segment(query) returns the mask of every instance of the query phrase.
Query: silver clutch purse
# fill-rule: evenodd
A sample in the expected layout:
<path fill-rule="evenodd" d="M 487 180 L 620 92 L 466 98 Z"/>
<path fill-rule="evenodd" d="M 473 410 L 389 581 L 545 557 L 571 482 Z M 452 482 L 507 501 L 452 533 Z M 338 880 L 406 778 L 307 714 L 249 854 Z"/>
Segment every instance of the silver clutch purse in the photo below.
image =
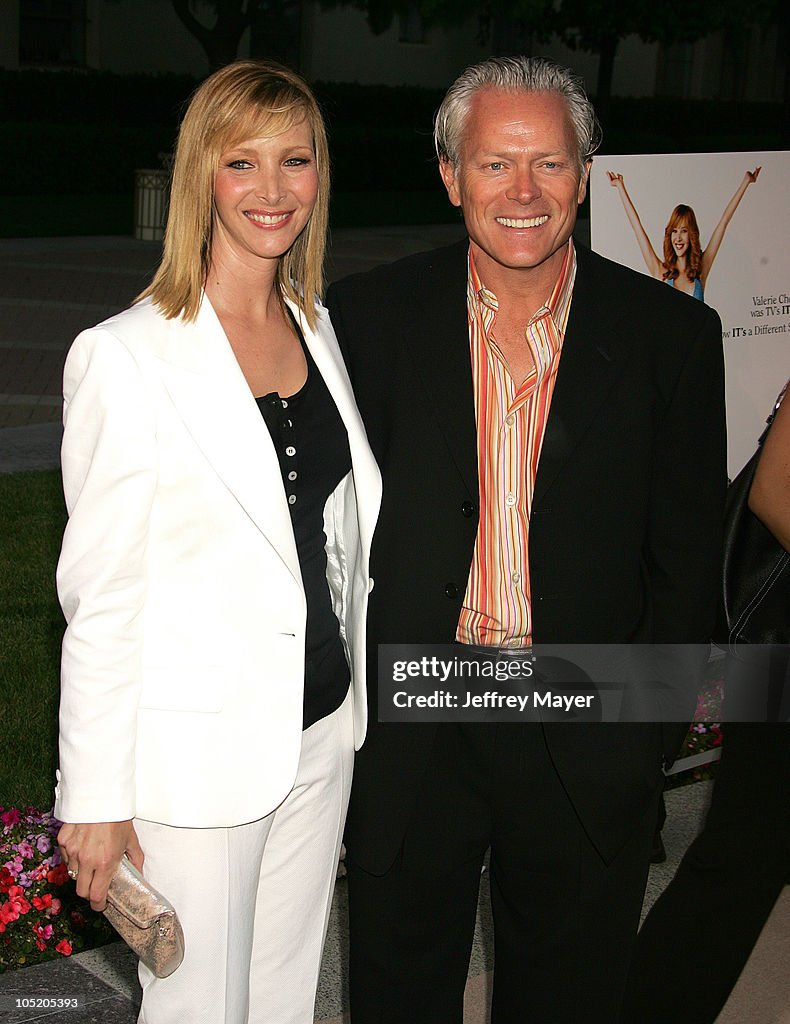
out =
<path fill-rule="evenodd" d="M 184 940 L 183 931 L 175 910 L 170 902 L 147 882 L 127 858 L 123 857 L 110 883 L 104 914 L 121 937 L 150 971 L 158 978 L 169 977 L 181 963 L 184 955 Z"/>

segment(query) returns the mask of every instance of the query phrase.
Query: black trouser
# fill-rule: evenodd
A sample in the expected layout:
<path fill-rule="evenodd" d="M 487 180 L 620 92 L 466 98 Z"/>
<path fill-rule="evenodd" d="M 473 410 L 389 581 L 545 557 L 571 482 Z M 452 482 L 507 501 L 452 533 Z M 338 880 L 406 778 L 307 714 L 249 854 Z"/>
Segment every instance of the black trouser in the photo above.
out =
<path fill-rule="evenodd" d="M 347 857 L 351 920 L 351 1015 L 353 1024 L 459 1024 L 475 919 L 481 866 L 487 847 L 491 848 L 491 887 L 495 932 L 495 972 L 492 1019 L 497 1024 L 615 1024 L 642 902 L 655 810 L 652 804 L 615 860 L 607 866 L 589 842 L 552 766 L 540 725 L 441 725 L 401 852 L 392 868 L 380 878 L 363 871 L 354 861 L 353 847 Z"/>

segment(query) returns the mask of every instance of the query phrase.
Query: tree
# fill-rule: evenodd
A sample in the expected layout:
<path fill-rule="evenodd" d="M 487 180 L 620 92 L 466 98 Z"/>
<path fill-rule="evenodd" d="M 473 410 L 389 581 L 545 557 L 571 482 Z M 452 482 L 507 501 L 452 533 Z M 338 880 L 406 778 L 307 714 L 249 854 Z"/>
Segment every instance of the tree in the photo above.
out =
<path fill-rule="evenodd" d="M 192 12 L 190 0 L 170 0 L 175 12 L 185 27 L 200 43 L 206 53 L 210 67 L 214 70 L 236 59 L 241 38 L 246 29 L 250 28 L 258 44 L 252 48 L 262 50 L 266 56 L 276 57 L 285 60 L 291 58 L 291 53 L 281 51 L 292 49 L 292 32 L 286 32 L 298 18 L 301 8 L 300 0 L 206 0 L 205 6 L 210 7 L 217 17 L 212 27 L 207 26 Z"/>
<path fill-rule="evenodd" d="M 368 24 L 374 34 L 380 34 L 388 30 L 397 15 L 416 12 L 421 16 L 426 27 L 450 28 L 476 18 L 478 41 L 496 54 L 511 54 L 529 52 L 534 40 L 547 40 L 552 33 L 555 23 L 555 5 L 553 0 L 485 0 L 482 4 L 477 0 L 321 0 L 321 7 L 325 9 L 341 6 L 351 6 L 366 12 Z"/>
<path fill-rule="evenodd" d="M 668 44 L 680 42 L 693 42 L 710 33 L 715 26 L 719 10 L 727 4 L 727 0 L 695 0 L 694 4 L 685 0 L 662 0 L 661 4 L 653 0 L 561 0 L 558 10 L 559 34 L 567 46 L 598 54 L 599 60 L 595 97 L 599 110 L 606 107 L 610 98 L 615 59 L 620 40 L 631 34 L 637 35 L 643 42 Z"/>
<path fill-rule="evenodd" d="M 210 69 L 214 70 L 236 59 L 241 38 L 248 27 L 251 32 L 250 52 L 254 55 L 264 56 L 278 60 L 298 69 L 299 61 L 302 0 L 200 0 L 200 6 L 212 16 L 213 23 L 208 25 L 193 11 L 194 3 L 189 0 L 167 0 L 183 25 L 202 46 L 207 58 Z"/>

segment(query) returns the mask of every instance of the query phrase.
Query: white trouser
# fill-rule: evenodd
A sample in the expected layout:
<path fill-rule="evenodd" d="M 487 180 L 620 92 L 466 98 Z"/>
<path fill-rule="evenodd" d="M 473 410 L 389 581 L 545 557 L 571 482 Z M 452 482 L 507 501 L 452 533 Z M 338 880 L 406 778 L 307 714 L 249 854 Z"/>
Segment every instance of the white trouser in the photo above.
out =
<path fill-rule="evenodd" d="M 138 1024 L 312 1024 L 315 996 L 353 770 L 352 704 L 350 694 L 339 710 L 305 730 L 295 785 L 281 804 L 262 820 L 230 828 L 179 828 L 137 819 L 134 824 L 145 856 L 144 876 L 174 904 L 184 928 L 186 953 L 182 964 L 168 979 L 157 979 L 141 964 L 138 971 L 144 994 Z"/>

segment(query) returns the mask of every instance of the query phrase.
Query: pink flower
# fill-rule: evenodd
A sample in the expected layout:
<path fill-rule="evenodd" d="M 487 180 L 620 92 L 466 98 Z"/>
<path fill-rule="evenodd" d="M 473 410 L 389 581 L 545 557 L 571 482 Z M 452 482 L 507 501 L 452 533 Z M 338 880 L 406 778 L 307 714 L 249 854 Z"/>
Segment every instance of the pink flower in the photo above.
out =
<path fill-rule="evenodd" d="M 0 815 L 0 819 L 7 828 L 9 828 L 17 823 L 20 819 L 20 813 L 16 808 L 12 808 Z"/>
<path fill-rule="evenodd" d="M 22 858 L 18 855 L 6 862 L 6 867 L 15 878 L 18 876 L 23 869 Z"/>
<path fill-rule="evenodd" d="M 32 925 L 32 929 L 36 937 L 36 944 L 39 950 L 44 950 L 46 947 L 46 943 L 52 936 L 53 930 L 51 925 L 43 926 L 37 923 Z"/>
<path fill-rule="evenodd" d="M 20 856 L 24 859 L 32 859 L 34 855 L 34 847 L 26 840 L 22 840 L 17 846 L 17 850 Z"/>
<path fill-rule="evenodd" d="M 49 836 L 45 834 L 41 834 L 37 837 L 36 846 L 40 853 L 45 854 L 50 850 L 52 844 Z"/>

